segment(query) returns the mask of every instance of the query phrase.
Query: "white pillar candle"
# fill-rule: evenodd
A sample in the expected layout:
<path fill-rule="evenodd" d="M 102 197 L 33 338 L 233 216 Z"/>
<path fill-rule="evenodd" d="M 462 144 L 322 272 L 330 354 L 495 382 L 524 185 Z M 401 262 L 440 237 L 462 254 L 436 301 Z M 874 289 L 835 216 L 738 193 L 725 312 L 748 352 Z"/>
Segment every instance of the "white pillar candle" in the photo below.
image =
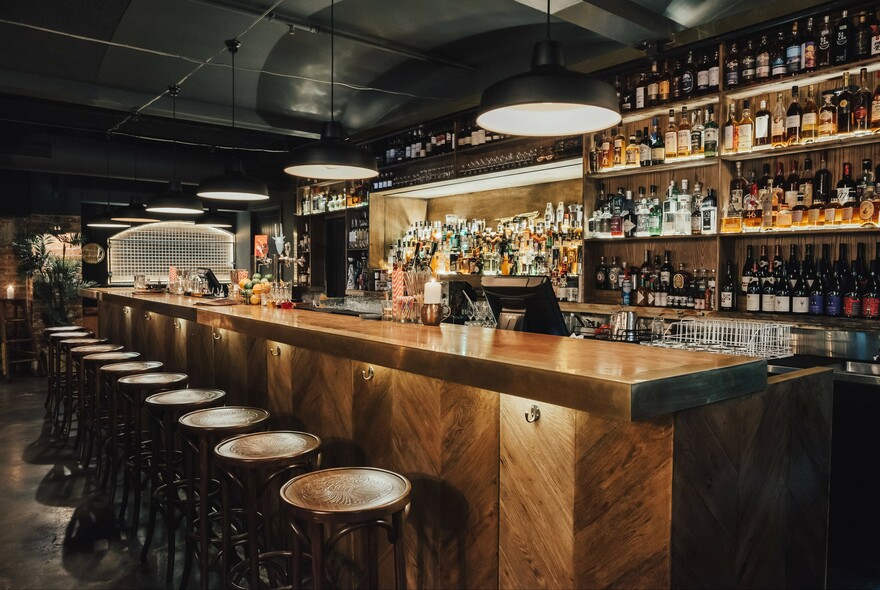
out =
<path fill-rule="evenodd" d="M 6 291 L 7 300 L 8 299 L 14 299 L 14 289 L 13 285 L 9 285 Z"/>
<path fill-rule="evenodd" d="M 425 304 L 441 304 L 442 288 L 441 283 L 433 279 L 425 284 L 424 301 Z"/>

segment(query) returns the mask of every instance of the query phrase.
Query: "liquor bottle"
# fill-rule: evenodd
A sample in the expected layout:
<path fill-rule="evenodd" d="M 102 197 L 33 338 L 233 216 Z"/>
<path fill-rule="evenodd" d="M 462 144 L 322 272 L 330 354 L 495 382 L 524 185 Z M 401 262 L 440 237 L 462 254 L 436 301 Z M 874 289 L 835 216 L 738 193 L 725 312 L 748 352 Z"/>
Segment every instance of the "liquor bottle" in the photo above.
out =
<path fill-rule="evenodd" d="M 717 221 L 718 209 L 717 197 L 715 189 L 708 189 L 706 196 L 702 200 L 700 207 L 702 222 L 701 233 L 712 235 L 717 233 L 718 229 Z M 876 208 L 880 212 L 880 205 Z"/>
<path fill-rule="evenodd" d="M 659 96 L 659 85 L 660 77 L 656 60 L 653 60 L 651 67 L 651 72 L 648 78 L 647 89 L 647 96 L 646 105 L 648 108 L 652 108 L 658 104 Z"/>
<path fill-rule="evenodd" d="M 748 280 L 744 280 L 746 299 L 746 310 L 752 312 L 759 312 L 761 309 L 761 280 L 756 276 L 758 271 L 756 262 L 755 264 L 754 262 Z"/>
<path fill-rule="evenodd" d="M 755 67 L 756 80 L 760 82 L 768 80 L 771 74 L 771 67 L 770 48 L 767 39 L 767 34 L 761 36 L 761 40 L 756 52 Z"/>
<path fill-rule="evenodd" d="M 755 118 L 755 146 L 764 146 L 770 144 L 770 126 L 771 114 L 767 107 L 767 100 L 761 99 L 759 105 L 759 109 L 756 113 Z"/>
<path fill-rule="evenodd" d="M 691 232 L 691 196 L 688 190 L 688 179 L 682 179 L 681 184 L 681 189 L 677 196 L 677 207 L 675 213 L 675 222 L 674 220 L 675 235 L 689 235 Z"/>
<path fill-rule="evenodd" d="M 795 314 L 807 314 L 809 311 L 810 295 L 810 291 L 804 276 L 804 263 L 800 263 L 798 277 L 793 287 L 791 295 L 791 312 Z"/>
<path fill-rule="evenodd" d="M 752 279 L 755 278 L 757 271 L 757 264 L 753 257 L 753 245 L 747 245 L 747 252 L 746 259 L 741 274 L 741 292 L 745 294 Z"/>
<path fill-rule="evenodd" d="M 680 60 L 675 60 L 674 65 L 671 70 L 670 89 L 670 100 L 674 101 L 681 99 L 681 80 L 683 73 L 682 65 Z"/>
<path fill-rule="evenodd" d="M 605 169 L 611 168 L 613 165 L 614 154 L 613 137 L 611 133 L 603 133 L 600 148 L 600 155 L 602 159 L 602 168 Z"/>
<path fill-rule="evenodd" d="M 859 15 L 858 23 L 856 27 L 854 43 L 852 48 L 854 53 L 853 57 L 856 61 L 868 58 L 871 53 L 871 49 L 872 27 L 868 20 L 867 14 L 863 13 Z"/>
<path fill-rule="evenodd" d="M 703 138 L 702 142 L 703 148 L 703 154 L 705 158 L 717 157 L 718 153 L 718 126 L 714 119 L 714 107 L 710 105 L 707 109 L 707 120 L 703 134 Z M 877 100 L 878 122 L 878 129 L 880 129 L 880 85 L 878 85 Z"/>
<path fill-rule="evenodd" d="M 736 41 L 731 42 L 726 61 L 725 76 L 725 89 L 731 89 L 739 85 L 740 63 L 738 50 Z"/>
<path fill-rule="evenodd" d="M 636 133 L 630 135 L 625 151 L 624 164 L 628 167 L 635 167 L 639 166 L 639 162 L 640 152 L 639 145 L 641 141 L 641 131 L 637 131 Z"/>
<path fill-rule="evenodd" d="M 659 269 L 659 277 L 660 283 L 667 286 L 670 285 L 672 274 L 674 269 L 671 263 L 671 252 L 666 249 L 664 256 L 663 263 Z"/>
<path fill-rule="evenodd" d="M 747 183 L 748 189 L 744 195 L 743 214 L 743 232 L 759 231 L 761 226 L 762 210 L 762 206 L 759 197 L 759 192 L 755 178 L 754 170 L 750 170 L 749 179 Z"/>
<path fill-rule="evenodd" d="M 853 131 L 860 134 L 869 132 L 870 126 L 870 112 L 872 101 L 872 94 L 867 85 L 867 68 L 861 68 L 859 76 L 859 86 L 854 94 L 852 111 L 853 115 Z"/>
<path fill-rule="evenodd" d="M 861 190 L 861 194 L 859 206 L 859 216 L 861 223 L 861 227 L 880 227 L 880 190 L 877 188 L 875 175 L 871 171 L 871 159 L 863 159 L 863 172 L 859 179 L 858 189 Z"/>
<path fill-rule="evenodd" d="M 852 164 L 844 161 L 842 177 L 837 184 L 837 198 L 839 205 L 835 219 L 835 225 L 849 225 L 858 220 L 858 214 L 855 221 L 854 218 L 854 210 L 858 206 L 855 198 L 857 185 L 852 177 Z"/>
<path fill-rule="evenodd" d="M 720 57 L 719 50 L 715 48 L 712 59 L 709 65 L 709 83 L 708 92 L 718 92 L 720 88 Z"/>
<path fill-rule="evenodd" d="M 862 313 L 861 304 L 862 306 L 862 293 L 859 283 L 858 276 L 854 273 L 850 273 L 846 278 L 843 296 L 843 315 L 850 318 L 857 317 L 861 317 Z"/>
<path fill-rule="evenodd" d="M 655 165 L 664 164 L 666 157 L 666 149 L 663 136 L 659 129 L 659 117 L 654 117 L 652 120 L 652 131 L 650 139 L 651 151 L 651 164 Z"/>
<path fill-rule="evenodd" d="M 651 250 L 645 250 L 643 263 L 639 269 L 640 284 L 645 284 L 649 281 L 650 277 L 654 270 L 653 266 L 651 263 Z"/>
<path fill-rule="evenodd" d="M 609 286 L 608 272 L 609 270 L 604 256 L 601 256 L 599 265 L 597 267 L 595 274 L 595 285 L 597 290 L 607 290 Z M 501 274 L 507 274 L 506 272 Z"/>
<path fill-rule="evenodd" d="M 857 183 L 857 197 L 860 202 L 866 200 L 871 200 L 875 191 L 875 181 L 872 169 L 872 160 L 867 158 L 862 160 L 862 173 L 859 177 Z"/>
<path fill-rule="evenodd" d="M 808 90 L 807 98 L 803 107 L 803 111 L 801 123 L 801 141 L 804 143 L 810 143 L 816 139 L 818 132 L 818 109 L 813 96 L 814 85 L 809 85 Z"/>
<path fill-rule="evenodd" d="M 817 278 L 809 287 L 809 291 L 808 313 L 811 315 L 822 315 L 825 310 L 825 292 L 824 281 Z"/>
<path fill-rule="evenodd" d="M 665 157 L 669 159 L 677 157 L 678 149 L 677 145 L 678 131 L 675 121 L 674 109 L 669 109 L 668 124 L 664 134 L 665 152 Z"/>
<path fill-rule="evenodd" d="M 817 37 L 816 68 L 823 68 L 831 65 L 831 56 L 833 40 L 833 35 L 830 22 L 830 15 L 825 15 Z"/>
<path fill-rule="evenodd" d="M 782 271 L 774 284 L 775 288 L 774 299 L 774 309 L 776 313 L 791 313 L 792 293 L 792 288 L 785 271 Z M 780 267 L 784 269 L 784 265 Z"/>
<path fill-rule="evenodd" d="M 816 57 L 817 46 L 815 32 L 813 28 L 813 18 L 809 17 L 807 23 L 807 27 L 802 37 L 801 54 L 801 71 L 806 72 L 813 72 L 816 68 Z"/>
<path fill-rule="evenodd" d="M 625 137 L 620 132 L 620 128 L 615 128 L 612 134 L 613 149 L 612 162 L 612 166 L 620 166 L 624 163 Z"/>
<path fill-rule="evenodd" d="M 739 142 L 737 132 L 738 122 L 737 124 L 735 109 L 735 103 L 731 100 L 728 113 L 729 113 L 728 120 L 724 123 L 723 130 L 723 149 L 725 153 L 735 153 L 737 150 Z"/>
<path fill-rule="evenodd" d="M 830 137 L 837 134 L 837 108 L 832 102 L 834 95 L 833 91 L 826 91 L 822 93 L 823 103 L 819 110 L 818 117 L 818 137 Z"/>
<path fill-rule="evenodd" d="M 786 136 L 788 145 L 795 145 L 800 143 L 801 123 L 801 119 L 803 112 L 802 108 L 799 103 L 798 87 L 793 85 L 791 102 L 786 113 Z"/>
<path fill-rule="evenodd" d="M 877 84 L 874 90 L 871 100 L 869 116 L 870 120 L 870 128 L 875 133 L 880 133 L 880 77 L 878 77 Z M 878 34 L 877 40 L 880 44 L 880 34 Z"/>
<path fill-rule="evenodd" d="M 854 96 L 850 86 L 850 76 L 849 72 L 843 72 L 843 86 L 837 97 L 837 133 L 841 134 L 850 133 L 853 129 L 853 102 Z"/>
<path fill-rule="evenodd" d="M 671 73 L 668 60 L 664 64 L 663 71 L 659 79 L 658 86 L 658 104 L 664 104 L 670 101 L 671 95 Z"/>
<path fill-rule="evenodd" d="M 851 60 L 851 43 L 853 36 L 853 32 L 847 10 L 843 10 L 840 18 L 833 30 L 833 45 L 831 53 L 831 65 L 839 65 L 847 63 Z"/>
<path fill-rule="evenodd" d="M 608 279 L 609 289 L 614 291 L 619 290 L 621 286 L 620 283 L 621 274 L 623 269 L 617 262 L 617 257 L 612 257 L 612 263 L 609 267 L 608 274 Z"/>
<path fill-rule="evenodd" d="M 740 84 L 749 84 L 755 81 L 756 77 L 756 55 L 752 40 L 749 39 L 743 52 L 740 61 Z"/>
<path fill-rule="evenodd" d="M 645 108 L 647 101 L 647 85 L 648 87 L 647 74 L 643 71 L 639 76 L 635 89 L 635 109 L 640 109 Z"/>
<path fill-rule="evenodd" d="M 880 10 L 877 10 L 874 16 L 870 20 L 870 24 L 872 29 L 872 33 L 870 43 L 870 57 L 880 56 Z M 879 271 L 877 275 L 880 275 Z"/>
<path fill-rule="evenodd" d="M 778 211 L 780 204 L 784 202 L 785 194 L 785 184 L 786 178 L 784 172 L 784 166 L 783 162 L 777 160 L 776 165 L 776 172 L 773 184 L 774 188 L 772 192 L 773 199 L 772 203 L 774 211 Z"/>
<path fill-rule="evenodd" d="M 743 224 L 743 198 L 746 191 L 747 184 L 745 179 L 742 175 L 742 162 L 736 162 L 736 176 L 730 180 L 728 206 L 722 224 L 722 233 L 741 233 Z"/>
<path fill-rule="evenodd" d="M 659 203 L 659 199 L 657 195 L 657 189 L 656 185 L 650 185 L 650 197 L 651 205 L 648 229 L 649 235 L 654 237 L 662 235 L 662 209 Z M 655 266 L 659 268 L 659 264 Z"/>
<path fill-rule="evenodd" d="M 638 147 L 639 151 L 639 163 L 641 167 L 651 166 L 652 162 L 651 151 L 651 139 L 648 131 L 648 127 L 643 127 L 641 142 Z"/>
<path fill-rule="evenodd" d="M 788 144 L 785 130 L 786 124 L 786 115 L 781 92 L 777 92 L 775 105 L 771 120 L 771 135 L 770 139 L 771 143 L 774 147 L 782 147 Z"/>
<path fill-rule="evenodd" d="M 767 189 L 770 187 L 772 178 L 770 174 L 770 164 L 765 162 L 762 166 L 762 174 L 760 180 L 757 181 L 757 189 Z"/>
<path fill-rule="evenodd" d="M 700 235 L 702 232 L 702 226 L 703 222 L 702 217 L 702 205 L 703 197 L 701 193 L 701 185 L 699 182 L 695 182 L 692 198 L 691 209 L 691 218 L 690 231 L 691 235 Z"/>
<path fill-rule="evenodd" d="M 794 229 L 809 227 L 809 215 L 807 206 L 805 204 L 805 197 L 803 193 L 799 192 L 796 197 L 796 202 L 791 211 L 791 224 Z"/>
<path fill-rule="evenodd" d="M 785 77 L 787 73 L 786 56 L 786 48 L 785 35 L 783 29 L 780 29 L 777 34 L 777 38 L 771 49 L 771 76 L 776 79 Z"/>
<path fill-rule="evenodd" d="M 737 290 L 733 274 L 733 262 L 729 260 L 726 264 L 726 274 L 720 289 L 720 306 L 721 310 L 732 311 L 736 309 Z"/>
<path fill-rule="evenodd" d="M 743 104 L 743 110 L 742 117 L 737 125 L 737 132 L 738 142 L 736 152 L 743 153 L 751 151 L 754 139 L 754 123 L 751 117 L 750 106 L 750 102 L 747 98 Z"/>
<path fill-rule="evenodd" d="M 694 111 L 690 131 L 690 151 L 691 155 L 703 155 L 703 138 L 705 127 L 702 123 L 701 118 L 701 111 L 699 110 Z"/>
<path fill-rule="evenodd" d="M 801 56 L 802 44 L 802 39 L 798 29 L 798 22 L 794 21 L 792 25 L 792 30 L 787 43 L 786 50 L 786 70 L 789 75 L 795 75 L 799 73 L 801 69 L 802 55 Z"/>
<path fill-rule="evenodd" d="M 689 51 L 684 65 L 681 71 L 681 76 L 679 82 L 679 95 L 684 98 L 689 98 L 696 93 L 696 86 L 697 68 L 694 59 L 693 51 Z"/>
<path fill-rule="evenodd" d="M 791 208 L 796 204 L 797 196 L 800 192 L 800 178 L 798 174 L 798 161 L 793 159 L 791 162 L 790 173 L 783 186 L 784 190 L 784 196 L 786 204 Z"/>
<path fill-rule="evenodd" d="M 678 136 L 676 140 L 677 152 L 679 158 L 685 158 L 691 155 L 691 125 L 689 120 L 688 122 L 688 111 L 686 105 L 681 108 L 681 119 L 679 119 L 678 128 Z"/>
<path fill-rule="evenodd" d="M 704 94 L 708 91 L 709 85 L 709 73 L 710 65 L 707 53 L 703 52 L 701 55 L 699 62 L 696 69 L 697 70 L 696 79 L 696 94 Z"/>

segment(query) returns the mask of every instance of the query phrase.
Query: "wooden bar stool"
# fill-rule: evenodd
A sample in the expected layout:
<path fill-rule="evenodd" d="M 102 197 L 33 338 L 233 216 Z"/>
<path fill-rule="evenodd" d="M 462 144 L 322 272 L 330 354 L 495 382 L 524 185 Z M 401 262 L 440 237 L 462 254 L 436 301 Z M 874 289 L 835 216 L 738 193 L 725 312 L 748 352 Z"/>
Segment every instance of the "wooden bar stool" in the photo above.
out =
<path fill-rule="evenodd" d="M 73 390 L 75 394 L 71 398 L 72 410 L 70 414 L 76 417 L 77 425 L 76 436 L 74 440 L 74 447 L 75 455 L 81 459 L 83 454 L 84 432 L 86 428 L 84 413 L 89 409 L 85 407 L 89 402 L 89 395 L 86 389 L 91 386 L 83 369 L 83 358 L 91 354 L 123 351 L 124 346 L 116 344 L 107 343 L 105 344 L 94 344 L 75 347 L 70 350 L 70 356 L 74 371 L 77 376 L 77 385 Z M 66 415 L 67 429 L 71 429 L 70 423 L 71 418 Z"/>
<path fill-rule="evenodd" d="M 146 397 L 145 404 L 150 420 L 153 462 L 150 466 L 151 486 L 150 509 L 146 536 L 141 555 L 142 561 L 146 559 L 154 534 L 157 512 L 161 512 L 166 530 L 167 550 L 166 584 L 170 585 L 172 581 L 175 550 L 175 534 L 185 513 L 186 490 L 181 457 L 183 450 L 178 440 L 177 426 L 179 417 L 194 410 L 221 406 L 225 402 L 226 393 L 218 389 L 193 388 L 168 391 Z"/>
<path fill-rule="evenodd" d="M 50 403 L 52 399 L 52 392 L 55 385 L 56 375 L 54 361 L 54 345 L 49 336 L 53 334 L 64 332 L 82 332 L 86 329 L 81 326 L 69 325 L 71 326 L 59 326 L 43 328 L 43 342 L 46 352 L 47 395 L 45 405 L 48 414 L 50 410 Z"/>
<path fill-rule="evenodd" d="M 185 414 L 178 420 L 180 432 L 187 445 L 185 453 L 188 486 L 187 497 L 187 527 L 186 532 L 187 550 L 182 582 L 184 587 L 189 577 L 194 555 L 199 563 L 201 589 L 208 589 L 208 573 L 212 565 L 209 552 L 212 545 L 219 549 L 222 542 L 221 538 L 211 535 L 212 521 L 222 516 L 210 499 L 215 498 L 220 484 L 213 476 L 214 471 L 213 448 L 222 440 L 231 436 L 264 430 L 268 425 L 270 414 L 264 409 L 240 406 L 223 407 L 199 410 Z"/>
<path fill-rule="evenodd" d="M 341 538 L 355 530 L 366 528 L 368 532 L 369 588 L 378 588 L 378 560 L 375 536 L 377 527 L 386 529 L 389 541 L 394 547 L 395 586 L 399 590 L 406 589 L 406 557 L 403 539 L 405 520 L 410 504 L 411 483 L 404 476 L 381 469 L 362 467 L 345 467 L 312 472 L 297 477 L 284 484 L 280 493 L 292 516 L 293 544 L 291 569 L 293 573 L 292 583 L 294 588 L 302 587 L 300 564 L 303 543 L 307 538 L 311 548 L 312 574 L 312 586 L 314 590 L 321 590 L 325 587 L 326 577 L 325 565 L 327 557 Z M 304 522 L 308 528 L 308 536 L 296 525 L 296 520 Z"/>
<path fill-rule="evenodd" d="M 56 420 L 60 429 L 59 434 L 63 441 L 67 439 L 72 421 L 73 399 L 78 383 L 78 379 L 70 350 L 74 348 L 87 345 L 102 344 L 109 342 L 106 338 L 89 337 L 60 339 L 57 343 L 59 355 L 62 357 L 64 365 L 64 386 L 60 389 L 61 397 L 59 405 L 63 412 L 63 416 L 60 421 Z"/>
<path fill-rule="evenodd" d="M 145 460 L 149 464 L 153 461 L 149 439 L 144 439 L 144 426 L 143 417 L 146 397 L 156 393 L 186 387 L 188 380 L 187 374 L 171 372 L 150 372 L 119 378 L 116 384 L 118 394 L 123 400 L 125 408 L 127 442 L 125 455 L 127 462 L 123 480 L 123 491 L 120 520 L 124 517 L 130 492 L 132 492 L 132 516 L 131 527 L 132 535 L 136 535 L 139 524 L 141 493 L 144 486 L 150 479 L 144 477 Z"/>
<path fill-rule="evenodd" d="M 164 366 L 161 361 L 131 361 L 106 365 L 100 368 L 98 379 L 108 405 L 108 415 L 107 430 L 99 433 L 98 445 L 104 447 L 106 460 L 100 466 L 104 466 L 99 474 L 102 489 L 106 488 L 107 482 L 111 481 L 110 496 L 110 502 L 114 501 L 118 482 L 119 464 L 128 457 L 122 454 L 126 451 L 127 435 L 127 426 L 123 412 L 125 405 L 120 399 L 117 389 L 117 381 L 123 377 L 162 370 Z"/>
<path fill-rule="evenodd" d="M 85 407 L 84 416 L 84 432 L 83 453 L 81 457 L 81 463 L 84 469 L 88 468 L 102 428 L 106 428 L 106 424 L 109 419 L 98 370 L 105 365 L 127 361 L 132 361 L 140 357 L 140 352 L 119 352 L 90 353 L 82 358 L 82 369 L 86 377 L 86 384 L 84 398 Z M 102 457 L 102 447 L 97 444 L 96 466 L 100 466 Z"/>
<path fill-rule="evenodd" d="M 52 376 L 49 385 L 47 404 L 47 414 L 53 417 L 53 423 L 59 410 L 61 395 L 61 390 L 64 385 L 63 359 L 59 349 L 58 344 L 61 340 L 73 338 L 85 338 L 93 336 L 92 332 L 85 329 L 70 331 L 57 331 L 47 335 L 47 346 L 48 354 L 51 358 L 48 371 Z"/>
<path fill-rule="evenodd" d="M 283 549 L 285 545 L 284 538 L 271 515 L 277 514 L 280 487 L 283 481 L 289 479 L 295 471 L 311 471 L 320 465 L 321 440 L 312 434 L 293 431 L 270 431 L 236 436 L 221 442 L 214 449 L 216 463 L 224 473 L 221 482 L 221 508 L 223 516 L 223 547 L 221 551 L 225 586 L 243 590 L 260 587 L 261 565 L 272 587 L 279 587 L 278 580 L 288 578 L 287 565 L 291 555 Z M 232 502 L 230 495 L 230 484 L 237 485 L 240 496 L 240 506 L 245 518 L 244 529 L 237 534 L 233 531 L 231 522 Z M 245 559 L 232 566 L 235 546 L 245 544 Z M 283 558 L 285 562 L 278 564 L 277 558 Z"/>

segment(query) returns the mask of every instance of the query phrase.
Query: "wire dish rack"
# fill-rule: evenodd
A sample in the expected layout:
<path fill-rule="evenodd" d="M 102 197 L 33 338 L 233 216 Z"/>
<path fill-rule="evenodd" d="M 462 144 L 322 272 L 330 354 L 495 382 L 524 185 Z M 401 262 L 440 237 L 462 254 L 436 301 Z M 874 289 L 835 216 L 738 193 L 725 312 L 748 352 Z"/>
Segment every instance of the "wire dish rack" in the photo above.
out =
<path fill-rule="evenodd" d="M 708 352 L 731 355 L 758 357 L 768 359 L 776 359 L 792 356 L 790 324 L 732 320 L 685 319 L 670 324 L 661 338 L 643 344 L 645 345 L 666 348 Z"/>

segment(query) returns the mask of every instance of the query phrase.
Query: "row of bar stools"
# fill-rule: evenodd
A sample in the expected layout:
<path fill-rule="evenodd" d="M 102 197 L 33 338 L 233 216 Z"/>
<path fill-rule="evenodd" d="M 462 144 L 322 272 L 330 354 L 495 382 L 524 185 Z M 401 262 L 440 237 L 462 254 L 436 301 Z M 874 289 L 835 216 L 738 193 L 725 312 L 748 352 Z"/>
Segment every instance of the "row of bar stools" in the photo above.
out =
<path fill-rule="evenodd" d="M 65 383 L 61 391 L 61 405 L 63 409 L 63 416 L 60 422 L 59 436 L 63 440 L 67 440 L 72 424 L 74 402 L 78 380 L 72 356 L 71 350 L 81 346 L 108 343 L 106 338 L 89 337 L 60 339 L 58 343 L 58 351 L 63 359 L 65 367 Z"/>
<path fill-rule="evenodd" d="M 70 350 L 70 358 L 77 376 L 76 393 L 71 397 L 72 408 L 71 415 L 76 417 L 77 427 L 74 442 L 74 453 L 81 461 L 83 455 L 85 438 L 84 433 L 88 426 L 86 423 L 85 414 L 89 409 L 86 407 L 89 402 L 88 388 L 92 385 L 85 372 L 83 359 L 91 354 L 115 352 L 123 351 L 124 345 L 108 344 L 94 344 L 75 347 Z M 68 422 L 72 419 L 66 416 Z"/>
<path fill-rule="evenodd" d="M 54 376 L 50 382 L 49 397 L 47 411 L 52 420 L 53 431 L 57 426 L 61 414 L 62 391 L 65 386 L 65 374 L 62 355 L 59 345 L 61 340 L 73 338 L 86 338 L 92 336 L 92 332 L 84 329 L 76 331 L 62 331 L 48 334 L 48 353 L 52 358 L 50 373 Z"/>
<path fill-rule="evenodd" d="M 44 328 L 43 333 L 43 339 L 46 349 L 47 397 L 44 405 L 48 415 L 51 414 L 51 405 L 53 401 L 53 393 L 56 383 L 57 374 L 55 368 L 54 343 L 50 340 L 49 335 L 64 332 L 81 332 L 85 329 L 81 326 L 69 325 L 71 326 L 59 326 Z"/>
<path fill-rule="evenodd" d="M 99 369 L 106 365 L 127 361 L 133 361 L 141 357 L 139 352 L 120 352 L 93 353 L 82 358 L 83 370 L 86 377 L 86 384 L 84 404 L 84 432 L 83 453 L 81 457 L 81 465 L 87 469 L 91 463 L 92 453 L 96 450 L 96 465 L 99 470 L 102 463 L 103 448 L 100 442 L 100 434 L 109 419 L 101 380 L 99 376 Z"/>
<path fill-rule="evenodd" d="M 189 377 L 184 373 L 162 372 L 151 372 L 122 377 L 116 382 L 117 395 L 122 400 L 124 408 L 124 439 L 123 443 L 126 466 L 123 476 L 123 494 L 120 511 L 120 521 L 124 518 L 130 491 L 133 499 L 131 526 L 132 536 L 136 535 L 139 524 L 141 493 L 145 484 L 149 482 L 149 478 L 145 478 L 145 461 L 152 461 L 149 438 L 144 438 L 145 425 L 143 419 L 146 397 L 156 393 L 186 387 Z"/>
<path fill-rule="evenodd" d="M 109 480 L 110 486 L 110 502 L 114 501 L 119 477 L 120 465 L 129 458 L 125 453 L 128 449 L 127 425 L 124 414 L 125 406 L 120 399 L 117 389 L 118 380 L 124 377 L 159 371 L 165 366 L 159 361 L 132 361 L 106 365 L 100 368 L 98 378 L 108 404 L 108 419 L 105 430 L 99 431 L 98 444 L 104 448 L 105 459 L 102 471 L 99 475 L 102 489 L 106 489 Z"/>
<path fill-rule="evenodd" d="M 211 558 L 210 551 L 212 546 L 217 548 L 219 557 L 223 539 L 213 534 L 213 525 L 222 514 L 216 507 L 218 483 L 214 473 L 213 449 L 222 440 L 235 435 L 261 431 L 267 427 L 270 415 L 264 409 L 238 406 L 228 406 L 197 410 L 181 416 L 178 422 L 181 435 L 186 444 L 185 456 L 187 488 L 186 535 L 187 549 L 182 581 L 185 586 L 191 570 L 193 557 L 197 559 L 199 566 L 201 588 L 208 589 L 208 573 L 216 559 Z"/>
<path fill-rule="evenodd" d="M 140 559 L 145 560 L 151 545 L 156 523 L 157 513 L 161 513 L 166 531 L 167 551 L 166 584 L 171 585 L 175 553 L 175 534 L 185 513 L 187 493 L 181 459 L 183 449 L 178 440 L 177 426 L 179 418 L 190 411 L 223 405 L 226 394 L 223 390 L 194 388 L 168 391 L 151 395 L 145 401 L 151 428 L 151 444 L 153 459 L 150 469 L 151 488 L 150 509 L 146 535 Z"/>
<path fill-rule="evenodd" d="M 406 556 L 403 538 L 405 519 L 409 509 L 411 485 L 407 478 L 392 472 L 374 468 L 344 467 L 303 474 L 287 482 L 282 488 L 280 494 L 290 513 L 293 532 L 293 547 L 291 560 L 292 588 L 303 588 L 300 567 L 304 541 L 310 545 L 313 590 L 322 590 L 327 582 L 326 558 L 340 540 L 349 533 L 359 529 L 368 529 L 368 587 L 378 588 L 378 559 L 375 534 L 378 527 L 387 530 L 389 542 L 393 545 L 395 586 L 399 590 L 406 589 Z M 304 522 L 308 528 L 307 533 L 297 526 L 296 521 Z"/>
<path fill-rule="evenodd" d="M 279 527 L 277 521 L 269 516 L 278 512 L 279 494 L 282 483 L 297 471 L 312 471 L 320 466 L 321 439 L 311 434 L 293 431 L 270 431 L 236 436 L 219 443 L 214 450 L 215 460 L 225 476 L 221 479 L 222 537 L 223 574 L 226 587 L 241 589 L 260 587 L 262 568 L 271 587 L 279 587 L 279 581 L 285 578 L 290 552 L 275 550 L 285 546 L 285 527 Z M 240 510 L 244 516 L 243 528 L 235 535 L 232 523 L 232 495 L 229 488 L 236 483 L 240 497 Z M 236 547 L 239 543 L 245 546 L 244 559 L 233 565 Z"/>

